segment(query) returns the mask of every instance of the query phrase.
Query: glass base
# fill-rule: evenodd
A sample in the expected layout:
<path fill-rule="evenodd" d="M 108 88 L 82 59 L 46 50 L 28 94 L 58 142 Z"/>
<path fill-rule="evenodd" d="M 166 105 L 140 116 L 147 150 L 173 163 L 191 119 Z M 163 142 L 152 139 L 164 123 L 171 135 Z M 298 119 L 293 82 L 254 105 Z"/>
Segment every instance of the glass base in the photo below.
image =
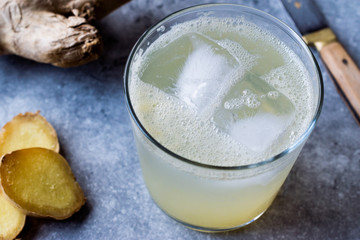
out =
<path fill-rule="evenodd" d="M 208 233 L 216 233 L 232 231 L 236 230 L 245 226 L 253 222 L 259 218 L 265 211 L 264 211 L 257 216 L 251 220 L 245 223 L 234 227 L 226 228 L 210 228 L 193 225 L 182 221 L 170 215 L 160 208 L 165 214 L 177 222 L 192 230 Z"/>

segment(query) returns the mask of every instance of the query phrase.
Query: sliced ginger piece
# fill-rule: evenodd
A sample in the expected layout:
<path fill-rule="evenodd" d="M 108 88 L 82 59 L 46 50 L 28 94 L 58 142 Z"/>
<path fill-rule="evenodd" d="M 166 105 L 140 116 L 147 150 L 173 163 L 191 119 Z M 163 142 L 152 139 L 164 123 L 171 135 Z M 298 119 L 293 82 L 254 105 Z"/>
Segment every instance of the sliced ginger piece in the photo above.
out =
<path fill-rule="evenodd" d="M 7 197 L 28 215 L 47 217 L 58 219 L 66 219 L 78 211 L 85 202 L 85 198 L 82 190 L 76 181 L 68 163 L 61 155 L 51 150 L 43 148 L 29 148 L 27 149 L 17 150 L 3 156 L 2 162 L 0 166 L 0 180 L 2 188 Z"/>
<path fill-rule="evenodd" d="M 41 147 L 53 150 L 59 153 L 59 144 L 56 132 L 49 122 L 42 116 L 40 115 L 39 111 L 35 113 L 30 113 L 20 114 L 16 116 L 9 122 L 4 126 L 0 132 L 0 157 L 5 154 L 16 150 L 33 147 Z"/>
<path fill-rule="evenodd" d="M 51 149 L 58 152 L 59 150 L 59 145 L 56 133 L 53 127 L 48 123 L 46 119 L 38 113 L 31 113 L 19 114 L 4 126 L 0 132 L 0 157 L 4 154 L 19 149 L 33 147 L 43 147 Z M 0 190 L 0 240 L 5 239 L 14 239 L 22 229 L 25 223 L 26 216 L 23 211 L 13 206 L 5 195 Z"/>
<path fill-rule="evenodd" d="M 7 200 L 5 195 L 0 191 L 0 239 L 3 240 L 14 239 L 20 232 L 23 228 L 25 223 L 25 219 L 26 217 L 24 213 L 22 211 L 15 207 Z"/>

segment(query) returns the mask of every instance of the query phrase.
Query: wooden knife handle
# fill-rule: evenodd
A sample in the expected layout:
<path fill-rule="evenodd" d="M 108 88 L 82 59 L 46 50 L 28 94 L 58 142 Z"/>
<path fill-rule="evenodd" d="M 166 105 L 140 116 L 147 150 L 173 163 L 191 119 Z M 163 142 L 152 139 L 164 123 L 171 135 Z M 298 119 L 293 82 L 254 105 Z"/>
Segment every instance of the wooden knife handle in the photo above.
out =
<path fill-rule="evenodd" d="M 344 95 L 356 119 L 360 122 L 360 71 L 359 69 L 346 51 L 339 42 L 335 41 L 326 45 L 320 50 L 320 54 L 323 60 L 333 76 L 338 86 Z"/>

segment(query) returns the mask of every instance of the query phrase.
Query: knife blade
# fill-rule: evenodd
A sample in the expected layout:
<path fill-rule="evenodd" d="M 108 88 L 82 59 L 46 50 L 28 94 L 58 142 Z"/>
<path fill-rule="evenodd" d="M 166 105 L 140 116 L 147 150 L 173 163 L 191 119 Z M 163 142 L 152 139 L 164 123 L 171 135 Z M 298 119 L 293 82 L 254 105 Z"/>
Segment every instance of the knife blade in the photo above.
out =
<path fill-rule="evenodd" d="M 325 19 L 322 13 L 319 9 L 315 1 L 311 0 L 281 0 L 284 6 L 290 15 L 303 36 L 304 41 L 310 46 L 314 46 L 318 50 L 323 61 L 333 77 L 334 82 L 354 117 L 360 125 L 360 71 L 350 56 L 338 41 L 333 31 L 329 28 Z"/>

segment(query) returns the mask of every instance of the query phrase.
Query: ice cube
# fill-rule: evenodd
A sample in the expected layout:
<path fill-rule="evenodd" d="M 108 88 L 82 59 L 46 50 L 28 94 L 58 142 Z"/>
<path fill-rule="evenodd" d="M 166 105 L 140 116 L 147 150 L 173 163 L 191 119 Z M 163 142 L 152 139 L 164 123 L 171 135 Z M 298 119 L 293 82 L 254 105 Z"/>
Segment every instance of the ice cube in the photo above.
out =
<path fill-rule="evenodd" d="M 158 46 L 146 51 L 153 51 L 147 54 L 147 59 L 144 60 L 144 70 L 139 75 L 139 76 L 143 82 L 148 83 L 167 93 L 174 95 L 175 86 L 180 73 L 184 65 L 186 60 L 193 50 L 192 41 L 191 43 L 190 38 L 187 34 L 183 36 L 176 39 L 164 46 Z"/>
<path fill-rule="evenodd" d="M 276 140 L 282 138 L 284 134 L 288 131 L 289 127 L 294 120 L 295 112 L 295 108 L 293 104 L 288 98 L 257 75 L 248 71 L 227 93 L 223 100 L 223 104 L 216 109 L 212 118 L 213 122 L 222 130 L 243 145 L 256 152 L 262 152 L 269 148 Z"/>
<path fill-rule="evenodd" d="M 277 116 L 270 113 L 262 112 L 257 114 L 252 117 L 239 120 L 230 125 L 228 131 L 231 136 L 237 141 L 247 147 L 253 151 L 262 153 L 269 149 L 276 141 L 285 131 L 291 122 L 293 117 L 292 115 L 286 116 Z"/>
<path fill-rule="evenodd" d="M 188 35 L 192 44 L 193 50 L 186 60 L 178 79 L 176 86 L 176 92 L 178 97 L 188 104 L 196 108 L 200 112 L 204 111 L 212 102 L 216 100 L 216 96 L 219 91 L 226 83 L 226 81 L 229 75 L 240 66 L 239 62 L 224 48 L 220 46 L 214 41 L 200 34 L 193 33 Z"/>

